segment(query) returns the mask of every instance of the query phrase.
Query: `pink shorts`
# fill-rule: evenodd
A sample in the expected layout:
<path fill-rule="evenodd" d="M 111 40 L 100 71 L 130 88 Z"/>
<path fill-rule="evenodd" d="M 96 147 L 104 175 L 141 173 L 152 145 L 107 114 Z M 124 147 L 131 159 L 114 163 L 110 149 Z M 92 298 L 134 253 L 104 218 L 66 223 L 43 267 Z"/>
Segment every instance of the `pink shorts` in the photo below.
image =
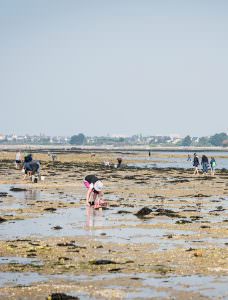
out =
<path fill-rule="evenodd" d="M 90 187 L 90 183 L 88 181 L 84 180 L 84 184 L 86 188 L 89 188 Z"/>

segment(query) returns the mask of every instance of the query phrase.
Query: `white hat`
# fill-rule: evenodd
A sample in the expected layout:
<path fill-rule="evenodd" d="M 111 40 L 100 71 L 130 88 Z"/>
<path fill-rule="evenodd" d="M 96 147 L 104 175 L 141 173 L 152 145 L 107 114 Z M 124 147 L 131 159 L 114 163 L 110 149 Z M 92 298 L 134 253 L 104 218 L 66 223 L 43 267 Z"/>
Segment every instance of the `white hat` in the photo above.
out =
<path fill-rule="evenodd" d="M 96 181 L 94 185 L 94 189 L 99 192 L 100 191 L 103 189 L 103 183 L 99 180 L 97 181 Z"/>

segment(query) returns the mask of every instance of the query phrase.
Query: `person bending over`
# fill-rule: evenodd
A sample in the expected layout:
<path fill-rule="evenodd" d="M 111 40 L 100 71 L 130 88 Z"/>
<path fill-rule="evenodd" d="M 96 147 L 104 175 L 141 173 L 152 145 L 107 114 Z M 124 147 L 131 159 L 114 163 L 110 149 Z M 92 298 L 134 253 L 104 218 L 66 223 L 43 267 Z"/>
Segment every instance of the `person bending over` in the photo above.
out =
<path fill-rule="evenodd" d="M 103 202 L 102 197 L 103 199 L 103 193 L 102 188 L 103 190 L 103 185 L 102 181 L 98 179 L 95 175 L 87 175 L 84 180 L 84 184 L 85 186 L 88 190 L 86 196 L 86 205 L 88 206 L 92 206 L 98 204 L 98 206 L 100 202 Z"/>

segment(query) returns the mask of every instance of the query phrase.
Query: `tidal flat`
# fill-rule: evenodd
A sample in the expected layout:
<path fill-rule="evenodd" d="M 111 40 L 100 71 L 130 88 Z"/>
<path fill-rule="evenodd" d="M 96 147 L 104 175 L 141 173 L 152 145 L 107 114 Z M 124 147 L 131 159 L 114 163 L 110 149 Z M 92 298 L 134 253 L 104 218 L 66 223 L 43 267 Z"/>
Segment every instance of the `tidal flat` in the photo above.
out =
<path fill-rule="evenodd" d="M 228 299 L 228 171 L 224 169 L 218 170 L 215 176 L 193 176 L 192 168 L 176 168 L 145 166 L 148 162 L 147 153 L 109 152 L 104 151 L 90 152 L 85 150 L 72 153 L 62 152 L 57 154 L 57 160 L 53 163 L 46 153 L 35 151 L 33 158 L 41 161 L 41 174 L 46 179 L 35 184 L 28 180 L 22 181 L 23 176 L 20 170 L 16 170 L 14 165 L 15 153 L 6 151 L 0 152 L 0 299 L 55 299 L 56 294 L 63 299 L 118 299 Z M 96 174 L 104 183 L 104 197 L 108 202 L 108 208 L 100 210 L 86 207 L 85 202 L 86 189 L 83 184 L 83 178 L 89 174 Z M 157 153 L 150 158 L 151 162 L 167 161 L 186 159 L 183 154 Z M 114 168 L 118 156 L 124 157 L 121 168 Z M 146 164 L 138 167 L 136 160 Z M 108 160 L 112 166 L 104 165 Z"/>

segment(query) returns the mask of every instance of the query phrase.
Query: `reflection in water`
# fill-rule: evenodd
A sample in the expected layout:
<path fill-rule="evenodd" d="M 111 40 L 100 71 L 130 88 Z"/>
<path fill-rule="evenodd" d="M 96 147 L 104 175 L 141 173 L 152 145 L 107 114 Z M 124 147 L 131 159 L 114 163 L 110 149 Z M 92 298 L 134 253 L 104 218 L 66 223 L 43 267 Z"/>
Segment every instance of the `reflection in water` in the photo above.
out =
<path fill-rule="evenodd" d="M 99 209 L 97 210 L 90 206 L 91 207 L 86 207 L 86 227 L 91 229 L 95 229 L 95 227 L 102 227 L 103 225 L 103 213 L 102 209 Z"/>
<path fill-rule="evenodd" d="M 40 191 L 34 190 L 27 190 L 29 191 L 25 191 L 24 194 L 24 199 L 27 200 L 40 200 Z"/>

